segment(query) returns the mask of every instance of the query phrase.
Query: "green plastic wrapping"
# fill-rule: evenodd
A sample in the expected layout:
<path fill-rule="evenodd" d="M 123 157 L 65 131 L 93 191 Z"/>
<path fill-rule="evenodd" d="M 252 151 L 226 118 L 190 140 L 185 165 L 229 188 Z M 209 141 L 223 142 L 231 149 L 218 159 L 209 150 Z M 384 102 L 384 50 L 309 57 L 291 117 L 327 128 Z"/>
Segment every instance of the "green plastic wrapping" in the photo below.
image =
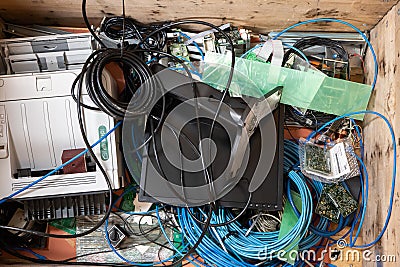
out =
<path fill-rule="evenodd" d="M 287 235 L 296 224 L 299 220 L 290 202 L 286 201 L 284 208 L 284 212 L 283 212 L 281 224 L 278 237 L 278 240 L 282 239 L 286 235 Z M 295 261 L 292 256 L 297 255 L 299 247 L 298 244 L 299 238 L 295 240 L 284 249 L 286 252 L 281 258 L 287 262 L 293 265 Z M 291 190 L 294 203 L 297 209 L 301 211 L 302 205 L 301 196 L 297 193 Z M 293 246 L 293 248 L 289 251 L 286 249 Z M 296 251 L 295 255 L 292 251 Z"/>
<path fill-rule="evenodd" d="M 235 70 L 230 90 L 231 96 L 240 96 L 244 95 L 248 96 L 259 97 L 266 94 L 277 86 L 283 86 L 282 94 L 280 102 L 291 106 L 323 112 L 336 115 L 342 115 L 350 112 L 366 110 L 371 92 L 371 87 L 367 85 L 329 77 L 311 68 L 303 71 L 275 66 L 267 63 L 240 58 L 236 58 Z M 210 85 L 219 90 L 223 90 L 226 86 L 230 71 L 231 57 L 221 54 L 208 52 L 205 57 L 205 63 L 202 77 L 202 81 Z M 357 115 L 352 118 L 362 120 L 364 115 Z"/>

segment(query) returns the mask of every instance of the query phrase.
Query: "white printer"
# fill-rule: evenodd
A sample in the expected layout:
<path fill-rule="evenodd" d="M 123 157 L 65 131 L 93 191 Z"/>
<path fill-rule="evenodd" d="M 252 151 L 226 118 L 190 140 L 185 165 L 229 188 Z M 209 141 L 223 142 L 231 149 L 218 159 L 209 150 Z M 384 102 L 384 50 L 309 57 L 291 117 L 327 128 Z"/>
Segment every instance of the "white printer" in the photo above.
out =
<path fill-rule="evenodd" d="M 0 197 L 1 199 L 31 183 L 47 172 L 62 164 L 62 156 L 63 152 L 74 149 L 86 148 L 81 136 L 78 122 L 76 104 L 71 95 L 71 88 L 74 80 L 80 72 L 80 68 L 43 70 L 38 59 L 39 72 L 32 62 L 22 67 L 22 60 L 18 64 L 18 70 L 25 70 L 16 75 L 16 68 L 6 54 L 7 75 L 0 75 Z M 31 219 L 49 219 L 69 217 L 80 215 L 100 214 L 105 208 L 105 198 L 104 194 L 108 189 L 105 179 L 99 169 L 93 166 L 85 172 L 68 174 L 59 173 L 51 176 L 15 197 L 25 202 L 27 217 Z M 95 153 L 107 172 L 113 188 L 121 188 L 122 180 L 118 173 L 117 138 L 115 133 L 113 133 L 94 149 Z M 101 112 L 84 110 L 86 132 L 90 143 L 93 143 L 114 127 L 114 119 Z M 20 38 L 19 43 L 14 40 L 1 42 L 2 52 L 19 47 L 21 51 L 30 51 L 21 47 L 29 41 Z M 111 90 L 115 89 L 115 82 L 109 73 L 103 72 L 103 84 Z M 69 35 L 63 35 L 56 38 L 59 43 L 65 44 L 74 43 Z M 86 42 L 82 42 L 82 38 L 90 42 L 90 36 L 84 35 L 77 38 L 84 44 L 82 50 L 92 49 Z M 77 61 L 83 63 L 90 53 L 79 53 L 75 46 L 75 54 L 88 55 Z M 85 103 L 92 103 L 84 90 L 83 99 Z M 56 49 L 51 35 L 47 46 Z M 66 51 L 61 50 L 56 52 L 65 55 Z M 42 45 L 46 43 L 45 38 L 41 38 Z M 32 72 L 28 70 L 32 64 Z M 64 42 L 63 37 L 69 39 Z M 47 60 L 47 66 L 51 65 Z"/>
<path fill-rule="evenodd" d="M 49 72 L 54 71 L 80 69 L 92 51 L 92 42 L 90 34 L 69 34 L 65 35 L 57 35 L 10 39 L 0 40 L 0 44 L 2 63 L 0 66 L 0 74 L 36 73 L 41 72 Z"/>

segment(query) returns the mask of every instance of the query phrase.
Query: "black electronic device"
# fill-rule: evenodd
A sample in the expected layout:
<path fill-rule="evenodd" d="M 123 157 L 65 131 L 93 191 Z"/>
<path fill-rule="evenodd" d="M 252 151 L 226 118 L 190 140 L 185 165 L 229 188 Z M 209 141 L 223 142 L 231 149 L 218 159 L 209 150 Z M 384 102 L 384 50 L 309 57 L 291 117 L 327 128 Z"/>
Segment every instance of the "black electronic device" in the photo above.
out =
<path fill-rule="evenodd" d="M 257 164 L 260 160 L 261 148 L 266 150 L 265 156 L 273 157 L 272 165 L 268 173 L 265 173 L 265 180 L 252 195 L 249 207 L 266 210 L 282 210 L 283 170 L 283 119 L 284 109 L 283 105 L 279 105 L 274 111 L 261 120 L 250 140 L 250 147 L 249 160 L 247 166 L 243 167 L 241 178 L 234 188 L 217 201 L 221 206 L 243 208 L 247 203 L 249 196 L 248 188 Z M 154 175 L 154 171 L 161 173 L 167 180 L 177 185 L 194 186 L 205 185 L 204 171 L 184 172 L 169 162 L 161 146 L 161 135 L 159 131 L 154 134 L 154 139 L 146 146 L 143 156 L 139 196 L 139 201 L 152 202 L 160 202 L 155 199 L 162 199 L 167 197 L 161 193 L 157 195 L 151 195 L 147 192 L 152 192 L 150 187 L 157 184 L 153 179 L 160 179 Z M 223 128 L 219 123 L 215 124 L 212 139 L 215 143 L 217 150 L 211 169 L 214 177 L 218 177 L 224 170 L 228 166 L 232 148 L 228 137 L 234 135 L 233 131 L 239 126 L 228 123 L 228 127 Z M 164 83 L 182 84 L 165 94 L 166 111 L 166 117 L 169 111 L 181 104 L 186 100 L 193 98 L 193 90 L 188 77 L 173 71 L 167 70 L 163 66 L 156 64 L 152 68 L 156 74 L 162 70 L 170 77 Z M 195 159 L 199 156 L 193 147 L 198 147 L 199 133 L 196 120 L 190 120 L 180 131 L 180 143 L 182 152 L 187 158 Z M 215 114 L 220 100 L 222 96 L 221 92 L 204 83 L 195 81 L 199 97 L 206 97 L 210 99 L 210 105 L 206 107 L 210 110 L 210 114 Z M 247 107 L 246 102 L 241 98 L 235 98 L 227 96 L 224 102 L 239 114 L 243 113 Z M 202 138 L 208 138 L 210 131 L 212 120 L 207 118 L 200 118 L 200 123 Z M 276 131 L 273 135 L 276 139 L 266 145 L 261 146 L 261 134 L 260 127 L 267 131 Z M 188 103 L 187 112 L 174 114 L 174 121 L 185 120 L 189 113 L 195 110 Z M 222 120 L 229 121 L 228 116 L 221 111 Z M 150 128 L 146 127 L 149 135 L 150 135 Z M 159 114 L 159 110 L 153 110 Z M 183 197 L 181 194 L 175 197 Z"/>

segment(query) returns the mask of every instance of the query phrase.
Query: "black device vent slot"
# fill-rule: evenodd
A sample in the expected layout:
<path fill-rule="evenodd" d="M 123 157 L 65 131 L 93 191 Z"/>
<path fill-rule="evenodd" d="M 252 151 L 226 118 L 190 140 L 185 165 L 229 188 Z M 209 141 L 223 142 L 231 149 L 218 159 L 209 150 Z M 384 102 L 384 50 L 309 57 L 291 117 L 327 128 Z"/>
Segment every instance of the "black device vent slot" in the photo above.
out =
<path fill-rule="evenodd" d="M 101 193 L 97 194 L 90 194 L 70 196 L 51 198 L 23 200 L 24 206 L 25 216 L 27 220 L 47 220 L 68 218 L 80 216 L 97 215 L 104 214 L 106 210 L 106 193 Z"/>

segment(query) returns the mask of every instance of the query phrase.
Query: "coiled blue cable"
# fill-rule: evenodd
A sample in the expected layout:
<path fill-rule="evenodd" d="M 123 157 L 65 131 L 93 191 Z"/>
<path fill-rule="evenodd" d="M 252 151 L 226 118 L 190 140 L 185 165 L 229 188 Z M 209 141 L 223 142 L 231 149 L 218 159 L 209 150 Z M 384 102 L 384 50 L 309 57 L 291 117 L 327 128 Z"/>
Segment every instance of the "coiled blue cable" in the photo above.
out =
<path fill-rule="evenodd" d="M 234 257 L 227 253 L 217 245 L 215 243 L 209 236 L 205 236 L 200 244 L 196 250 L 198 254 L 206 263 L 210 264 L 214 264 L 218 266 L 224 266 L 239 265 L 250 266 L 252 265 L 247 265 L 242 261 Z M 178 221 L 186 239 L 189 244 L 193 245 L 200 235 L 202 230 L 199 226 L 187 212 L 185 209 L 178 208 Z"/>
<path fill-rule="evenodd" d="M 321 241 L 322 237 L 327 237 L 341 230 L 343 226 L 343 219 L 337 229 L 333 232 L 328 232 L 326 231 L 329 225 L 328 219 L 321 217 L 317 225 L 310 225 L 311 232 L 306 238 L 301 241 L 299 245 L 299 249 L 302 250 L 308 249 L 312 247 Z M 298 151 L 299 149 L 298 145 L 288 140 L 285 140 L 284 145 L 284 168 L 286 172 L 290 170 L 293 166 L 297 166 L 299 163 L 298 157 L 299 157 Z M 295 213 L 299 218 L 300 214 L 296 207 L 292 198 L 290 187 L 290 182 L 289 180 L 286 188 L 288 200 L 290 203 Z M 319 197 L 321 193 L 323 188 L 323 184 L 318 181 L 311 180 L 310 183 L 316 194 L 317 198 Z M 303 176 L 303 174 L 299 173 L 297 174 L 305 181 L 309 180 Z"/>
<path fill-rule="evenodd" d="M 361 212 L 359 216 L 353 221 L 350 233 L 350 245 L 352 248 L 355 244 L 360 233 L 364 220 L 366 212 L 368 196 L 368 188 L 369 184 L 368 179 L 368 173 L 365 165 L 361 158 L 356 155 L 355 155 L 357 159 L 360 163 L 364 172 L 365 176 L 365 187 L 366 189 L 364 191 L 364 185 L 361 186 L 362 190 L 361 195 L 362 193 L 362 199 Z M 357 228 L 357 231 L 354 237 L 354 240 L 352 234 L 355 228 L 356 226 Z M 357 225 L 358 221 L 360 222 L 357 227 Z M 358 220 L 359 217 L 361 218 Z"/>
<path fill-rule="evenodd" d="M 397 156 L 396 138 L 392 126 L 387 118 L 383 115 L 375 111 L 364 110 L 366 111 L 361 111 L 348 113 L 338 117 L 328 122 L 323 125 L 316 131 L 312 133 L 308 136 L 307 141 L 314 137 L 317 133 L 322 131 L 325 128 L 334 122 L 343 118 L 363 114 L 372 114 L 377 116 L 383 119 L 389 129 L 392 141 L 393 149 L 393 160 L 392 179 L 389 204 L 387 215 L 385 220 L 384 225 L 381 231 L 375 239 L 371 242 L 367 244 L 361 245 L 353 245 L 350 247 L 359 248 L 367 248 L 372 246 L 376 244 L 382 237 L 386 231 L 392 212 L 394 197 L 396 181 L 397 161 L 396 154 Z"/>
<path fill-rule="evenodd" d="M 295 226 L 282 238 L 278 239 L 279 232 L 251 232 L 246 236 L 247 230 L 237 222 L 232 223 L 226 226 L 217 227 L 210 233 L 210 237 L 205 237 L 203 241 L 197 249 L 197 253 L 208 263 L 218 266 L 231 266 L 233 265 L 246 266 L 250 265 L 242 259 L 255 260 L 264 259 L 273 260 L 277 258 L 276 252 L 283 250 L 290 251 L 307 234 L 312 215 L 312 200 L 310 192 L 306 184 L 294 171 L 289 173 L 289 177 L 297 186 L 302 198 L 302 214 Z M 178 214 L 179 222 L 189 243 L 200 234 L 202 230 L 185 209 L 178 209 Z M 231 213 L 224 209 L 219 209 L 219 213 L 212 218 L 212 223 L 221 223 L 234 217 Z M 219 246 L 217 240 L 223 240 L 224 249 Z M 224 252 L 225 248 L 229 253 Z M 267 262 L 272 264 L 274 262 Z"/>
<path fill-rule="evenodd" d="M 308 231 L 308 228 L 311 222 L 312 212 L 313 209 L 312 204 L 312 198 L 309 189 L 305 183 L 296 172 L 290 171 L 288 175 L 290 179 L 295 183 L 299 191 L 302 201 L 302 211 L 298 221 L 294 227 L 281 239 L 277 239 L 278 232 L 272 233 L 269 237 L 268 233 L 260 233 L 256 232 L 252 233 L 245 239 L 245 231 L 241 229 L 242 233 L 240 241 L 245 245 L 243 248 L 245 252 L 243 256 L 254 259 L 256 259 L 261 256 L 271 260 L 277 256 L 273 255 L 272 251 L 278 251 L 283 250 L 290 251 L 305 235 Z M 256 249 L 253 251 L 248 248 L 251 244 L 251 242 L 248 244 L 247 238 L 254 237 L 257 242 L 254 244 Z M 270 252 L 267 251 L 259 254 L 259 249 L 269 247 Z M 235 237 L 227 241 L 232 241 L 232 249 L 236 249 L 235 241 Z M 236 224 L 237 231 L 240 230 Z M 250 252 L 256 253 L 254 254 L 248 253 Z"/>

